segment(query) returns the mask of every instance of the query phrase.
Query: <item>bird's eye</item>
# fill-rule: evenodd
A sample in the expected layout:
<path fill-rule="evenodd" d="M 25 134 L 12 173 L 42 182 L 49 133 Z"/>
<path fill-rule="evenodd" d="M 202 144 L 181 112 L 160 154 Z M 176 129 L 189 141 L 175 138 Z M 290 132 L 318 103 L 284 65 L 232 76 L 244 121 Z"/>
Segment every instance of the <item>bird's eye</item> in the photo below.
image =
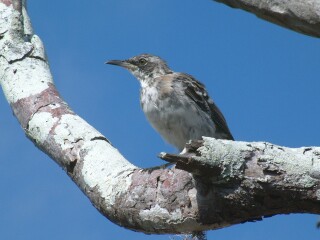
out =
<path fill-rule="evenodd" d="M 145 58 L 140 58 L 139 61 L 138 61 L 140 65 L 146 65 L 147 61 Z"/>

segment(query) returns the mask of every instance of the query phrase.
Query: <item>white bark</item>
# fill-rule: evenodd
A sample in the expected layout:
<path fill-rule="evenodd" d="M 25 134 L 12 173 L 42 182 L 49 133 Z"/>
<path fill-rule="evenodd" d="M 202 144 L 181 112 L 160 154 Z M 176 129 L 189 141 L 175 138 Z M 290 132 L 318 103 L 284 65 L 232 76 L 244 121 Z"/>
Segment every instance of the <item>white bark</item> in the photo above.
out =
<path fill-rule="evenodd" d="M 258 17 L 274 23 L 284 27 L 295 31 L 301 33 L 315 37 L 320 37 L 320 0 L 289 0 L 291 1 L 283 0 L 214 0 L 218 2 L 224 3 L 234 8 L 238 8 L 253 13 Z"/>
<path fill-rule="evenodd" d="M 265 143 L 252 143 L 225 141 L 205 138 L 203 142 L 194 142 L 189 145 L 184 155 L 162 154 L 162 158 L 177 161 L 177 166 L 188 171 L 176 169 L 141 170 L 129 163 L 110 143 L 105 137 L 72 111 L 59 95 L 54 86 L 41 41 L 32 31 L 25 9 L 20 0 L 0 0 L 0 82 L 7 99 L 26 134 L 36 145 L 62 167 L 101 213 L 114 222 L 128 228 L 149 233 L 183 233 L 224 227 L 229 225 L 280 213 L 300 212 L 319 213 L 319 181 L 320 177 L 319 148 L 306 148 L 294 149 L 284 148 Z"/>

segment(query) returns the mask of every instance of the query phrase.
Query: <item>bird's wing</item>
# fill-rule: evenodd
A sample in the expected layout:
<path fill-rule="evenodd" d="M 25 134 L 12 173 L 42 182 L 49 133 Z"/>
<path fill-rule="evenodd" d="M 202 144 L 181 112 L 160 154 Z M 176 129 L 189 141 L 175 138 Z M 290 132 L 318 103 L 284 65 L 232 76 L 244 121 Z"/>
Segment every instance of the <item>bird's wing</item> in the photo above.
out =
<path fill-rule="evenodd" d="M 222 113 L 219 108 L 215 105 L 213 101 L 209 96 L 203 84 L 190 75 L 183 73 L 177 73 L 176 79 L 181 83 L 185 90 L 186 95 L 197 104 L 198 107 L 209 115 L 217 127 L 217 130 L 225 134 L 227 139 L 234 140 L 234 139 L 229 129 L 225 119 Z"/>

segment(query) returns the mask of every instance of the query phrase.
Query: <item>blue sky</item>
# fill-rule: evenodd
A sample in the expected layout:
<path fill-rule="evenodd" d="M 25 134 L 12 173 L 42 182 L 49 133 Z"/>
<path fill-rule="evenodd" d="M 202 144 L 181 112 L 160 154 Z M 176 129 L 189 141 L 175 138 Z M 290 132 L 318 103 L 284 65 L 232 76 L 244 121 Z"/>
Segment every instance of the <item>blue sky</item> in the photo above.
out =
<path fill-rule="evenodd" d="M 140 108 L 138 82 L 125 70 L 104 64 L 105 60 L 126 58 L 142 53 L 151 53 L 163 57 L 174 70 L 189 73 L 204 83 L 212 97 L 222 110 L 236 139 L 246 141 L 266 141 L 289 147 L 319 146 L 320 119 L 319 96 L 320 40 L 290 31 L 259 19 L 252 15 L 209 0 L 196 1 L 146 0 L 127 1 L 123 0 L 67 1 L 58 0 L 52 1 L 34 0 L 29 2 L 29 11 L 35 31 L 44 42 L 57 88 L 65 99 L 76 112 L 105 135 L 123 154 L 128 160 L 141 167 L 155 166 L 162 163 L 156 156 L 160 151 L 177 152 L 174 148 L 165 143 L 147 122 Z M 168 235 L 146 235 L 121 228 L 100 215 L 78 188 L 56 164 L 34 146 L 24 135 L 2 94 L 0 100 L 0 126 L 3 136 L 0 140 L 2 152 L 0 182 L 2 193 L 0 209 L 0 239 L 12 240 L 59 239 L 95 240 L 124 239 L 138 240 L 169 239 Z M 271 233 L 273 240 L 319 239 L 320 232 L 315 227 L 318 217 L 314 215 L 291 214 L 269 218 L 256 223 L 248 223 L 208 232 L 209 239 L 229 240 L 240 239 L 270 239 Z"/>

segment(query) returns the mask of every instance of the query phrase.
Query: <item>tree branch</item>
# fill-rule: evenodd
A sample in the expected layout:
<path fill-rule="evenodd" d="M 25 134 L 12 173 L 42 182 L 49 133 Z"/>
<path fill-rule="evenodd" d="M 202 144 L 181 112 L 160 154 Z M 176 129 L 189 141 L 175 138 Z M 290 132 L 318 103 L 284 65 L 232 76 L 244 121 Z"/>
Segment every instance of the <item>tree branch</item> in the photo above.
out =
<path fill-rule="evenodd" d="M 320 1 L 316 0 L 292 0 L 288 1 L 280 0 L 214 0 L 222 3 L 229 5 L 230 7 L 242 9 L 246 11 L 250 12 L 254 14 L 258 17 L 271 22 L 300 33 L 315 37 L 320 37 Z"/>
<path fill-rule="evenodd" d="M 139 169 L 127 161 L 111 144 L 105 137 L 72 111 L 59 95 L 54 86 L 41 41 L 37 36 L 32 34 L 32 29 L 23 2 L 16 0 L 0 0 L 0 82 L 7 99 L 27 136 L 38 147 L 60 165 L 100 212 L 113 222 L 127 228 L 148 233 L 184 233 L 219 228 L 246 221 L 251 221 L 275 214 L 299 212 L 320 213 L 319 202 L 320 195 L 319 188 L 320 171 L 319 148 L 305 148 L 293 149 L 276 146 L 268 143 L 253 143 L 237 142 L 207 138 L 203 140 L 190 143 L 182 155 L 161 154 L 161 158 L 177 162 L 177 168 L 169 169 L 147 170 Z"/>

